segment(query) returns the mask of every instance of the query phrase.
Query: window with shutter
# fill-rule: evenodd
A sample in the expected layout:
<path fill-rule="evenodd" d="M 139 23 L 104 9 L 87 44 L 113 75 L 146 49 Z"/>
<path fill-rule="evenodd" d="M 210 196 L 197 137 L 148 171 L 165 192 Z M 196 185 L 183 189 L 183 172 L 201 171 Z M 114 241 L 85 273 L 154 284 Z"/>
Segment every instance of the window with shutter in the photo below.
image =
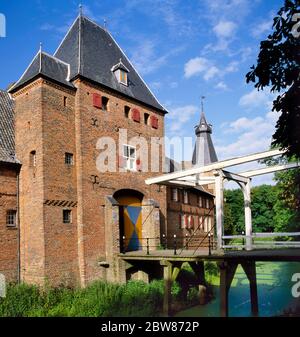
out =
<path fill-rule="evenodd" d="M 151 124 L 152 128 L 158 129 L 158 118 L 155 116 L 151 116 Z"/>
<path fill-rule="evenodd" d="M 93 96 L 93 106 L 100 109 L 102 108 L 102 100 L 101 95 L 97 93 L 93 93 L 92 98 Z"/>
<path fill-rule="evenodd" d="M 142 163 L 140 158 L 139 157 L 136 161 L 136 167 L 137 171 L 142 171 Z"/>
<path fill-rule="evenodd" d="M 124 144 L 123 147 L 123 156 L 124 166 L 122 166 L 128 169 L 126 170 L 134 171 L 138 170 L 137 169 L 136 148 L 135 147 L 128 145 Z"/>
<path fill-rule="evenodd" d="M 132 108 L 132 119 L 136 122 L 140 122 L 140 111 L 138 109 L 134 108 L 133 110 Z"/>

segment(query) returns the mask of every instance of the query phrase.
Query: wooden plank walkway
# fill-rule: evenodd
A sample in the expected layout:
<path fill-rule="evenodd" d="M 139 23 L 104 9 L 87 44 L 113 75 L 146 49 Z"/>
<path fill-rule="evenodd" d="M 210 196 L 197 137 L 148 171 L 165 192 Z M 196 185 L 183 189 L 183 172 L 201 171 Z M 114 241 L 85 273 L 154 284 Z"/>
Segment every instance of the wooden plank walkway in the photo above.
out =
<path fill-rule="evenodd" d="M 243 250 L 225 251 L 213 251 L 210 256 L 208 249 L 202 249 L 197 251 L 195 254 L 193 250 L 178 250 L 176 255 L 174 255 L 174 250 L 158 250 L 150 251 L 148 256 L 147 251 L 138 251 L 128 252 L 124 254 L 119 254 L 120 257 L 125 260 L 149 260 L 156 261 L 165 259 L 171 261 L 189 261 L 210 260 L 214 261 L 225 260 L 259 261 L 278 261 L 293 262 L 300 261 L 300 248 L 277 249 L 264 249 L 248 251 Z"/>

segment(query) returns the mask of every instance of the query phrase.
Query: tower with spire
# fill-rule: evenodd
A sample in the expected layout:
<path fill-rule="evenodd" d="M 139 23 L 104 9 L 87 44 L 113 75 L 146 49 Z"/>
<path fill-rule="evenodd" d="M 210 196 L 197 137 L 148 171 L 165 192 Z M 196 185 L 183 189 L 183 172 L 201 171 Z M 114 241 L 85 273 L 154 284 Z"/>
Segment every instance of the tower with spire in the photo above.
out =
<path fill-rule="evenodd" d="M 210 124 L 208 124 L 204 113 L 204 97 L 202 97 L 201 104 L 202 108 L 200 120 L 199 124 L 195 128 L 196 140 L 193 155 L 192 162 L 193 166 L 198 167 L 204 166 L 214 162 L 218 161 L 215 149 L 212 140 L 211 136 L 212 132 L 212 128 Z"/>

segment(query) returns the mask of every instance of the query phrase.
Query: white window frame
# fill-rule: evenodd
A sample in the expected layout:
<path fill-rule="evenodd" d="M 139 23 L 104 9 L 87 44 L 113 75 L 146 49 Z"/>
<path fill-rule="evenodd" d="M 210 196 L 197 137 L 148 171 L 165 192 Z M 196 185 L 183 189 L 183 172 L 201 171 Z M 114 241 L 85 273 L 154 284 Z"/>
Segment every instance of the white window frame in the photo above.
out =
<path fill-rule="evenodd" d="M 198 206 L 201 208 L 203 208 L 203 200 L 202 196 L 198 196 Z"/>
<path fill-rule="evenodd" d="M 177 202 L 178 202 L 178 188 L 171 188 L 171 200 Z"/>
<path fill-rule="evenodd" d="M 124 168 L 130 171 L 136 171 L 136 147 L 128 144 L 123 144 L 123 151 L 122 155 L 125 162 Z M 126 146 L 129 150 L 131 149 L 135 151 L 131 157 L 131 153 L 129 152 L 128 151 L 129 155 L 130 156 L 126 155 L 125 150 Z"/>
<path fill-rule="evenodd" d="M 189 204 L 189 195 L 187 190 L 183 190 L 183 198 L 184 204 Z"/>
<path fill-rule="evenodd" d="M 9 227 L 16 227 L 17 225 L 17 212 L 18 211 L 10 209 L 12 210 L 7 210 L 6 215 L 6 226 Z M 13 221 L 10 221 L 11 220 Z"/>
<path fill-rule="evenodd" d="M 206 198 L 205 200 L 207 210 L 208 209 L 210 209 L 210 202 L 209 198 Z"/>

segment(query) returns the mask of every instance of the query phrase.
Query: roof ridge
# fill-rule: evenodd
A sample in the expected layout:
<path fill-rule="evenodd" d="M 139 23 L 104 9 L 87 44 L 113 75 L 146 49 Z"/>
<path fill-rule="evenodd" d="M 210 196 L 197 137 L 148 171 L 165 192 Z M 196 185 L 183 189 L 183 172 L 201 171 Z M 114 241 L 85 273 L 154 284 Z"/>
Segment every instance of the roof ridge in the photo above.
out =
<path fill-rule="evenodd" d="M 96 26 L 101 29 L 105 32 L 108 32 L 107 29 L 106 29 L 100 25 L 100 24 L 95 21 L 84 15 L 82 15 L 82 19 L 83 18 L 89 21 Z"/>
<path fill-rule="evenodd" d="M 67 66 L 69 66 L 69 63 L 66 62 L 61 60 L 61 59 L 58 58 L 44 51 L 42 51 L 42 55 L 43 53 L 44 55 L 53 59 L 56 61 L 57 61 Z"/>
<path fill-rule="evenodd" d="M 14 89 L 17 85 L 22 79 L 26 73 L 30 68 L 38 55 L 39 55 L 40 51 L 40 49 L 35 55 L 30 63 L 23 73 L 20 77 L 18 81 L 9 89 L 9 92 Z"/>
<path fill-rule="evenodd" d="M 77 21 L 79 19 L 80 15 L 78 15 L 70 27 L 66 33 L 64 37 L 55 51 L 53 55 L 55 55 L 58 51 L 66 38 L 70 32 Z"/>

